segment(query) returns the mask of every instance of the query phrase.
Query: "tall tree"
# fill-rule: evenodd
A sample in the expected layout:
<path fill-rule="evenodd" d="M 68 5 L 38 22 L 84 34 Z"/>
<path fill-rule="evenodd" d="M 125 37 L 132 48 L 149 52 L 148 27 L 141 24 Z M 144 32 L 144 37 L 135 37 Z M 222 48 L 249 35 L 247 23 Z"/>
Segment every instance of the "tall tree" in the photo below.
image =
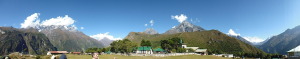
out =
<path fill-rule="evenodd" d="M 151 42 L 148 40 L 144 43 L 146 43 L 145 46 L 152 46 Z"/>
<path fill-rule="evenodd" d="M 143 39 L 140 44 L 140 46 L 145 46 L 145 40 Z"/>
<path fill-rule="evenodd" d="M 149 40 L 145 40 L 143 39 L 140 44 L 142 46 L 152 46 L 151 42 Z"/>
<path fill-rule="evenodd" d="M 181 41 L 181 39 L 176 37 L 177 38 L 173 38 L 166 40 L 161 40 L 161 47 L 166 50 L 166 51 L 171 52 L 171 50 L 184 50 L 185 49 L 180 49 L 182 44 Z M 182 51 L 180 51 L 180 52 L 181 52 Z"/>
<path fill-rule="evenodd" d="M 132 42 L 131 41 L 127 39 L 122 39 L 124 40 L 119 40 L 115 41 L 110 44 L 111 46 L 111 51 L 117 53 L 117 52 L 126 53 L 128 54 L 133 51 L 136 46 L 137 48 L 137 44 Z"/>

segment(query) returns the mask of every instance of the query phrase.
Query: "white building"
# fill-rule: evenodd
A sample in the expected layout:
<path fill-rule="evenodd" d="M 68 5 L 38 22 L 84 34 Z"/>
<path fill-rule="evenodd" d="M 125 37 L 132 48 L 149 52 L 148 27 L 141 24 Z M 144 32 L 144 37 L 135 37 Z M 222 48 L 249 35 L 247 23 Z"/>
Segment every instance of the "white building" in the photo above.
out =
<path fill-rule="evenodd" d="M 187 47 L 187 45 L 186 44 L 182 44 L 182 48 L 189 49 L 197 50 L 199 47 Z"/>
<path fill-rule="evenodd" d="M 151 47 L 148 47 L 144 46 L 142 47 L 138 47 L 137 52 L 136 50 L 136 54 L 153 54 L 153 51 Z"/>
<path fill-rule="evenodd" d="M 230 58 L 234 57 L 233 54 L 217 54 L 214 56 L 222 57 L 226 57 Z"/>
<path fill-rule="evenodd" d="M 300 45 L 298 46 L 297 47 L 292 49 L 288 51 L 287 50 L 288 55 L 288 59 L 300 59 Z"/>

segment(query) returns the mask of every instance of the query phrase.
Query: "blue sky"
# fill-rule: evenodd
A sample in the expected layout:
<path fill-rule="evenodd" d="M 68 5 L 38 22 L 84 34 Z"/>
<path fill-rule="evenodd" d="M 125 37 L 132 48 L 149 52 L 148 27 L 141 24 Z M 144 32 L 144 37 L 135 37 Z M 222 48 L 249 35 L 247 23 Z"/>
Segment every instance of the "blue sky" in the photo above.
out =
<path fill-rule="evenodd" d="M 22 27 L 20 25 L 27 17 L 35 13 L 40 13 L 39 19 L 46 20 L 51 18 L 55 18 L 59 16 L 63 16 L 67 15 L 76 21 L 74 24 L 78 27 L 84 27 L 84 29 L 77 29 L 88 35 L 95 35 L 101 33 L 105 33 L 109 32 L 109 35 L 122 38 L 126 36 L 130 32 L 139 32 L 143 31 L 147 28 L 153 28 L 160 33 L 164 33 L 166 31 L 179 24 L 177 20 L 172 19 L 171 16 L 185 14 L 188 18 L 187 20 L 194 24 L 202 27 L 208 30 L 213 29 L 219 30 L 224 33 L 228 33 L 229 29 L 233 29 L 237 33 L 245 37 L 257 37 L 263 39 L 265 39 L 273 35 L 279 34 L 285 31 L 286 29 L 296 27 L 294 26 L 300 25 L 300 1 L 298 0 L 174 0 L 163 0 L 165 1 L 157 0 L 128 0 L 124 1 L 116 0 L 103 0 L 99 1 L 93 0 L 83 0 L 79 1 L 65 0 L 64 1 L 58 0 L 45 1 L 35 0 L 26 0 L 28 1 L 20 0 L 21 1 L 13 0 L 0 0 L 0 26 L 12 26 L 18 28 Z M 150 19 L 154 21 L 154 26 L 144 26 L 145 24 L 149 24 Z M 193 19 L 193 21 L 189 20 Z"/>

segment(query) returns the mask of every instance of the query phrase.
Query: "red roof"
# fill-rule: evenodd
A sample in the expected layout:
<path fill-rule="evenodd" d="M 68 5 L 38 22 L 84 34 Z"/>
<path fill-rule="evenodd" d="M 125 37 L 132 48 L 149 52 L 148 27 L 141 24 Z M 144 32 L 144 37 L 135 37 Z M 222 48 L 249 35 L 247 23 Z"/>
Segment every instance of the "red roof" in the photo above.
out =
<path fill-rule="evenodd" d="M 54 53 L 69 53 L 66 51 L 49 51 L 47 52 Z"/>
<path fill-rule="evenodd" d="M 74 54 L 80 54 L 82 52 L 71 52 Z"/>

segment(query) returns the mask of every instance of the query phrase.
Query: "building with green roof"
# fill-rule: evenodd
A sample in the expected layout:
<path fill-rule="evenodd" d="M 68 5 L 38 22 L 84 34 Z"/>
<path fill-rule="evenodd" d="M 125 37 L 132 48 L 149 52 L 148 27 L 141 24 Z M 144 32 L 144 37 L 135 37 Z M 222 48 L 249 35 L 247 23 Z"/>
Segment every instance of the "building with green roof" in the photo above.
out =
<path fill-rule="evenodd" d="M 155 53 L 164 53 L 166 51 L 160 48 L 157 48 L 153 50 Z"/>
<path fill-rule="evenodd" d="M 146 46 L 140 46 L 142 47 L 138 47 L 136 53 L 139 54 L 153 54 L 152 47 Z"/>

